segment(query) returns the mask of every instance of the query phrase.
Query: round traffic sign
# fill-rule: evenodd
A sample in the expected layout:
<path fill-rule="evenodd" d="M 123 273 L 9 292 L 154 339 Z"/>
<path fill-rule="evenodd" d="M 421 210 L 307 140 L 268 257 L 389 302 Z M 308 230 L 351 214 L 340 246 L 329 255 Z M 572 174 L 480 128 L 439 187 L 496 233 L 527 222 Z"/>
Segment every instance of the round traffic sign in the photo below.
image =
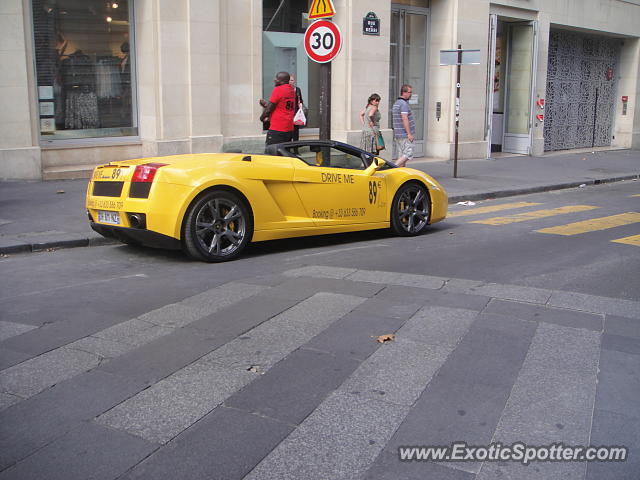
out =
<path fill-rule="evenodd" d="M 342 43 L 341 34 L 337 25 L 327 20 L 320 20 L 312 23 L 305 32 L 304 43 L 305 50 L 309 58 L 318 63 L 327 63 L 334 59 L 341 49 Z"/>

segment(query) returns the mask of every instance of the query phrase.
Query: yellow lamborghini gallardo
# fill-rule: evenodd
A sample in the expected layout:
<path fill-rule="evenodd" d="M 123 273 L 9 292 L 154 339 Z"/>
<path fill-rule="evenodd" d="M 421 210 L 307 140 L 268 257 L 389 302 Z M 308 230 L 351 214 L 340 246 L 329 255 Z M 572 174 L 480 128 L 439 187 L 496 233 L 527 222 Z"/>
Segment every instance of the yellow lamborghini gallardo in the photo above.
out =
<path fill-rule="evenodd" d="M 268 146 L 264 154 L 227 153 L 189 154 L 113 162 L 96 167 L 88 186 L 86 204 L 91 227 L 100 234 L 126 243 L 168 248 L 181 248 L 193 258 L 210 262 L 230 260 L 239 255 L 248 243 L 266 240 L 373 229 L 390 228 L 398 235 L 409 236 L 420 234 L 430 224 L 444 219 L 447 211 L 447 194 L 439 183 L 423 172 L 409 168 L 402 168 L 355 147 L 335 141 L 308 140 Z"/>

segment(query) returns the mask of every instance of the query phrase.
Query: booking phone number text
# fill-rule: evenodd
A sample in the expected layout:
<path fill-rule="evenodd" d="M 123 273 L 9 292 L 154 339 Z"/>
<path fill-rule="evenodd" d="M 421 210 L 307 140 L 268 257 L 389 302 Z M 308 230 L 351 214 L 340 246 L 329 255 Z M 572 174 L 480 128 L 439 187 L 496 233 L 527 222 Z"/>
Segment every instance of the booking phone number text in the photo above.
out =
<path fill-rule="evenodd" d="M 345 208 L 329 209 L 313 210 L 312 215 L 313 218 L 332 219 L 353 218 L 358 217 L 362 217 L 366 216 L 366 208 L 350 207 Z"/>

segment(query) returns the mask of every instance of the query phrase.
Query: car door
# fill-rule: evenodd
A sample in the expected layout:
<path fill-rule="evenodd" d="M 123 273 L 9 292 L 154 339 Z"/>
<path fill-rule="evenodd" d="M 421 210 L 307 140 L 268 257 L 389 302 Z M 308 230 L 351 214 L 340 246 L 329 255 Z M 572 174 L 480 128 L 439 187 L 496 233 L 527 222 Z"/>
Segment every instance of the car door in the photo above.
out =
<path fill-rule="evenodd" d="M 346 146 L 312 145 L 297 149 L 297 157 L 301 160 L 295 163 L 294 185 L 308 214 L 318 226 L 344 225 L 358 223 L 375 223 L 385 221 L 387 216 L 386 185 L 384 176 L 378 173 L 368 174 L 364 169 L 373 157 L 365 157 L 360 150 L 347 148 Z"/>

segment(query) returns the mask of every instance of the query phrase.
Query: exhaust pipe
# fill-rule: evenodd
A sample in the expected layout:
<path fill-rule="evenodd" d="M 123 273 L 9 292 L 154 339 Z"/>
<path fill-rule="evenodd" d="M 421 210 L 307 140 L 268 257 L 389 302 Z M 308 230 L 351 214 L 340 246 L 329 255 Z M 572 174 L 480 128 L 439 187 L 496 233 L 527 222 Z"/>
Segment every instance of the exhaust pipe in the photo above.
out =
<path fill-rule="evenodd" d="M 141 229 L 145 229 L 146 227 L 146 218 L 144 214 L 138 213 L 130 213 L 128 214 L 129 218 L 129 221 L 132 228 Z"/>

